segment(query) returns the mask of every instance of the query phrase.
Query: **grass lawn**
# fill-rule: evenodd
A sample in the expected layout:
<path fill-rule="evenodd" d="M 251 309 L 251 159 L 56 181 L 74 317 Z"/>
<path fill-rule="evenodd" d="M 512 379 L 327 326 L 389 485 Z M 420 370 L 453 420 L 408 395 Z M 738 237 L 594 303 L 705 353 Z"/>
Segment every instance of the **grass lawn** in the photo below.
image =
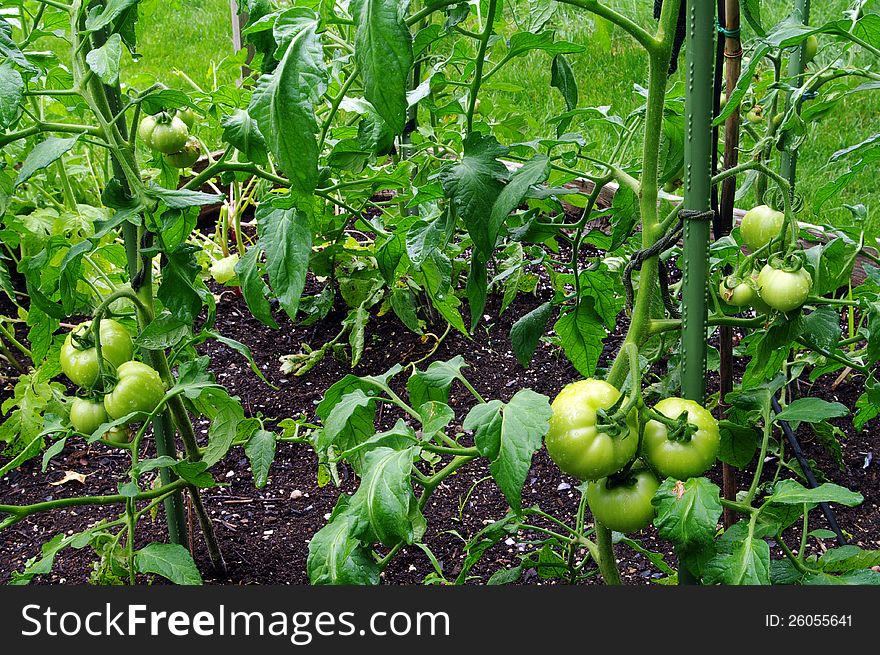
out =
<path fill-rule="evenodd" d="M 129 72 L 154 75 L 169 86 L 187 88 L 187 83 L 173 71 L 182 70 L 199 85 L 210 87 L 215 75 L 220 83 L 228 83 L 238 72 L 231 64 L 217 70 L 217 65 L 232 52 L 229 0 L 149 0 L 143 4 L 140 32 L 142 57 L 141 62 L 129 64 Z M 822 123 L 813 124 L 801 152 L 799 184 L 806 203 L 802 217 L 808 221 L 851 223 L 851 213 L 841 205 L 862 203 L 867 206 L 869 230 L 880 233 L 880 191 L 877 184 L 877 171 L 865 173 L 854 179 L 840 198 L 826 203 L 819 218 L 813 215 L 811 208 L 813 191 L 843 168 L 839 165 L 828 165 L 828 158 L 833 152 L 870 136 L 880 125 L 880 93 L 865 92 L 847 97 Z M 643 101 L 634 90 L 633 83 L 645 83 L 646 63 L 639 48 L 624 34 L 592 19 L 591 15 L 561 6 L 554 17 L 558 38 L 586 45 L 587 51 L 569 57 L 579 82 L 580 106 L 610 105 L 615 113 L 624 117 Z M 539 52 L 510 63 L 497 76 L 496 83 L 503 82 L 506 89 L 518 87 L 522 90 L 489 90 L 490 99 L 511 106 L 527 116 L 533 129 L 549 133 L 545 120 L 565 110 L 560 94 L 550 87 L 550 56 Z M 645 25 L 652 24 L 651 3 L 646 0 L 618 0 L 613 6 Z M 838 17 L 850 5 L 849 0 L 827 0 L 813 4 L 813 25 Z M 782 18 L 792 2 L 780 0 L 766 0 L 762 4 L 766 24 Z M 505 3 L 509 17 L 520 22 L 527 16 L 527 4 L 521 1 L 517 3 Z M 745 198 L 739 204 L 747 207 L 752 200 Z M 746 26 L 744 33 L 748 39 L 752 33 Z"/>

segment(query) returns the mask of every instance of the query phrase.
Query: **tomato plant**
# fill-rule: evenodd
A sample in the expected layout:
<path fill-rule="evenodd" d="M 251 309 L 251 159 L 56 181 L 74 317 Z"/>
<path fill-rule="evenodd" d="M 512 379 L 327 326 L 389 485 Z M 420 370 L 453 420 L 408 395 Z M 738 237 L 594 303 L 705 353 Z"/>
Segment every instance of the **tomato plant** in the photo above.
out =
<path fill-rule="evenodd" d="M 772 26 L 747 11 L 742 75 L 724 90 L 711 88 L 715 3 L 685 3 L 703 28 L 689 30 L 679 2 L 656 2 L 656 17 L 634 16 L 601 2 L 530 3 L 525 21 L 518 4 L 357 0 L 345 3 L 246 2 L 245 49 L 211 69 L 236 71 L 233 81 L 214 74 L 204 86 L 180 76 L 180 89 L 135 73 L 142 2 L 15 2 L 15 22 L 0 21 L 0 205 L 3 251 L 0 287 L 15 311 L 0 322 L 0 353 L 20 372 L 0 434 L 8 450 L 0 475 L 42 454 L 47 463 L 76 440 L 114 445 L 129 459 L 118 494 L 61 498 L 34 505 L 0 505 L 1 529 L 41 512 L 80 504 L 117 506 L 120 516 L 53 541 L 15 580 L 43 574 L 62 547 L 92 545 L 97 581 L 114 583 L 156 574 L 155 551 L 174 564 L 158 572 L 177 582 L 199 581 L 183 508 L 191 507 L 216 572 L 225 571 L 221 545 L 201 498 L 218 484 L 211 470 L 234 449 L 243 448 L 257 487 L 265 486 L 279 443 L 313 448 L 318 458 L 318 485 L 340 484 L 350 471 L 359 479 L 308 543 L 307 573 L 312 583 L 376 583 L 398 553 L 414 544 L 428 556 L 435 582 L 462 583 L 491 546 L 525 532 L 541 538 L 493 581 L 515 581 L 530 569 L 577 584 L 599 575 L 608 585 L 620 582 L 615 546 L 648 554 L 665 575 L 710 583 L 831 582 L 869 576 L 860 550 L 841 571 L 787 549 L 794 521 L 808 537 L 809 508 L 821 502 L 857 506 L 861 496 L 834 484 L 805 487 L 776 426 L 778 416 L 813 431 L 832 451 L 841 444 L 829 421 L 850 413 L 858 430 L 880 413 L 876 365 L 880 286 L 867 207 L 849 205 L 852 222 L 828 220 L 822 208 L 876 161 L 876 139 L 867 133 L 830 156 L 829 179 L 807 204 L 797 179 L 798 155 L 810 132 L 846 98 L 875 89 L 876 13 L 814 26 L 798 11 Z M 233 287 L 257 321 L 278 331 L 339 321 L 323 342 L 295 344 L 279 358 L 282 373 L 302 377 L 332 357 L 352 371 L 326 389 L 312 421 L 288 419 L 278 431 L 217 381 L 203 343 L 232 348 L 266 382 L 247 345 L 217 333 L 218 303 Z M 554 380 L 557 399 L 527 388 L 486 399 L 465 374 L 466 357 L 434 358 L 454 340 L 493 330 L 520 295 L 534 302 L 513 322 L 508 339 L 518 364 L 527 369 L 539 348 L 570 363 L 570 379 Z M 483 465 L 511 511 L 464 540 L 468 557 L 453 581 L 426 544 L 429 501 L 450 477 Z M 579 63 L 587 46 L 559 28 L 587 19 L 631 44 L 647 66 L 632 107 L 585 103 L 579 90 L 596 74 Z M 562 519 L 522 498 L 534 457 L 543 446 L 562 472 L 583 481 L 576 509 Z M 417 362 L 370 376 L 361 369 L 375 319 L 391 315 L 429 351 Z M 856 375 L 865 388 L 853 408 L 781 392 L 802 375 Z M 542 66 L 549 75 L 554 116 L 530 115 L 506 73 Z M 649 525 L 676 547 L 677 569 L 626 535 Z M 752 477 L 734 496 L 704 475 L 717 459 Z M 169 543 L 140 546 L 137 523 L 163 507 Z M 717 186 L 727 213 L 739 198 L 753 207 L 731 234 L 709 201 Z M 706 337 L 718 343 L 719 395 L 708 389 Z M 724 165 L 712 170 L 712 119 L 725 136 Z M 850 285 L 857 260 L 869 277 L 857 290 Z M 675 78 L 684 34 L 688 73 Z M 768 537 L 786 551 L 771 566 Z M 730 370 L 734 354 L 744 365 L 735 385 Z M 806 229 L 822 231 L 822 241 L 804 244 Z M 81 388 L 73 402 L 60 374 Z"/>

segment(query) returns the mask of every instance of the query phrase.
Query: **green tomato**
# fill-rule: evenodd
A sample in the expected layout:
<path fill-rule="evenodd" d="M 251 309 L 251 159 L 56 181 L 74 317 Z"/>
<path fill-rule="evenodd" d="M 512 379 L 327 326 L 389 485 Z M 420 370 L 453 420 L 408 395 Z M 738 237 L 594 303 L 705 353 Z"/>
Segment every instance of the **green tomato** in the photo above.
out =
<path fill-rule="evenodd" d="M 747 113 L 747 117 L 748 121 L 754 124 L 761 123 L 764 119 L 764 107 L 759 104 L 755 104 Z"/>
<path fill-rule="evenodd" d="M 70 409 L 70 422 L 72 427 L 78 432 L 83 434 L 90 435 L 96 431 L 103 423 L 108 422 L 108 417 L 102 401 L 82 398 L 75 398 Z"/>
<path fill-rule="evenodd" d="M 649 526 L 655 515 L 655 509 L 651 501 L 660 485 L 658 479 L 649 469 L 636 465 L 624 479 L 619 481 L 605 478 L 588 484 L 586 494 L 588 504 L 595 520 L 612 530 L 624 533 L 635 532 Z"/>
<path fill-rule="evenodd" d="M 142 143 L 144 143 L 147 147 L 152 148 L 152 134 L 157 125 L 157 120 L 155 116 L 149 115 L 141 120 L 138 129 L 138 137 Z"/>
<path fill-rule="evenodd" d="M 182 150 L 187 144 L 189 133 L 187 126 L 181 119 L 174 116 L 167 120 L 159 119 L 155 127 L 150 135 L 150 144 L 153 149 L 161 153 L 168 154 L 176 153 Z"/>
<path fill-rule="evenodd" d="M 645 426 L 643 435 L 642 452 L 643 457 L 658 473 L 661 477 L 671 477 L 682 480 L 700 475 L 710 468 L 715 461 L 720 447 L 720 433 L 717 421 L 706 409 L 693 400 L 671 397 L 662 400 L 655 405 L 654 410 L 673 420 L 687 413 L 688 432 L 679 439 L 673 440 L 666 425 L 655 420 L 649 421 Z"/>
<path fill-rule="evenodd" d="M 804 43 L 804 63 L 807 64 L 811 63 L 815 57 L 818 51 L 819 45 L 818 39 L 815 35 L 811 34 Z"/>
<path fill-rule="evenodd" d="M 181 108 L 176 111 L 176 117 L 180 119 L 185 124 L 189 130 L 193 129 L 196 123 L 197 117 L 196 113 L 189 106 L 184 108 Z"/>
<path fill-rule="evenodd" d="M 99 371 L 96 349 L 90 334 L 91 320 L 79 325 L 68 334 L 62 346 L 59 358 L 63 373 L 76 385 L 83 388 L 91 388 L 97 380 Z M 101 319 L 100 336 L 103 360 L 111 366 L 116 368 L 131 359 L 133 351 L 133 345 L 130 335 L 124 326 L 113 319 Z"/>
<path fill-rule="evenodd" d="M 790 271 L 774 267 L 769 263 L 762 268 L 757 279 L 758 289 L 761 297 L 770 307 L 782 312 L 787 312 L 801 307 L 807 299 L 812 288 L 812 279 L 810 274 L 804 267 L 794 271 Z"/>
<path fill-rule="evenodd" d="M 756 290 L 749 282 L 741 280 L 734 276 L 728 276 L 719 284 L 719 296 L 725 302 L 735 307 L 742 307 L 752 305 L 754 299 L 757 294 Z"/>
<path fill-rule="evenodd" d="M 752 208 L 743 217 L 740 227 L 740 234 L 745 245 L 753 252 L 758 250 L 769 243 L 772 239 L 778 235 L 784 223 L 784 213 L 774 210 L 770 207 L 762 204 Z"/>
<path fill-rule="evenodd" d="M 597 410 L 610 408 L 620 398 L 620 391 L 605 381 L 594 379 L 586 379 L 568 385 L 561 391 L 552 404 L 553 412 L 545 442 L 549 454 L 562 471 L 583 480 L 596 480 L 610 475 L 620 470 L 635 456 L 638 445 L 638 411 L 634 408 L 626 418 L 626 426 L 621 434 L 613 436 L 597 427 Z"/>
<path fill-rule="evenodd" d="M 168 165 L 176 168 L 183 169 L 192 167 L 199 159 L 201 152 L 201 147 L 198 141 L 195 137 L 189 137 L 186 144 L 180 151 L 169 154 L 164 154 L 163 158 Z"/>
<path fill-rule="evenodd" d="M 121 446 L 126 445 L 130 442 L 133 436 L 133 433 L 124 427 L 116 426 L 107 431 L 103 436 L 104 440 Z"/>
<path fill-rule="evenodd" d="M 146 364 L 136 361 L 129 361 L 118 367 L 117 372 L 118 381 L 112 391 L 104 396 L 104 406 L 109 417 L 115 420 L 123 417 L 133 412 L 151 413 L 159 404 L 165 395 L 165 386 L 158 372 Z"/>

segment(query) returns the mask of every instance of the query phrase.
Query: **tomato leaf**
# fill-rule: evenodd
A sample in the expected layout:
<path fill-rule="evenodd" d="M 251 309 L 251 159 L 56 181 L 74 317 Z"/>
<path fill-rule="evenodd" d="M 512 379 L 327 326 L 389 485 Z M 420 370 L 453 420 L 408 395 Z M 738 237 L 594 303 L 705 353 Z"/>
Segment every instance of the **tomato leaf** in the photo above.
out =
<path fill-rule="evenodd" d="M 260 242 L 266 256 L 266 266 L 271 286 L 285 312 L 293 321 L 296 317 L 302 292 L 305 286 L 312 243 L 312 232 L 308 215 L 298 208 L 280 209 L 267 204 L 259 206 L 256 213 Z"/>
<path fill-rule="evenodd" d="M 502 145 L 492 136 L 486 136 L 478 132 L 471 132 L 464 141 L 464 156 L 460 162 L 446 166 L 440 173 L 440 179 L 447 195 L 452 201 L 458 214 L 462 218 L 478 252 L 487 258 L 492 255 L 497 237 L 497 231 L 487 219 L 491 214 L 496 200 L 504 187 L 502 183 L 508 176 L 508 169 L 497 158 L 508 153 L 508 148 Z"/>
<path fill-rule="evenodd" d="M 364 86 L 364 95 L 395 133 L 402 132 L 406 121 L 407 101 L 406 94 L 410 71 L 413 63 L 412 38 L 404 20 L 404 4 L 399 0 L 353 0 L 348 7 L 357 27 L 355 37 L 355 57 Z"/>
<path fill-rule="evenodd" d="M 528 368 L 541 336 L 545 333 L 548 322 L 552 314 L 553 306 L 551 302 L 545 302 L 516 321 L 511 328 L 510 332 L 511 346 L 519 362 L 524 368 Z"/>
<path fill-rule="evenodd" d="M 573 309 L 566 312 L 555 322 L 554 329 L 561 339 L 564 353 L 582 376 L 591 377 L 595 372 L 596 366 L 603 349 L 603 342 L 607 335 L 602 317 L 595 310 L 595 299 L 591 296 L 584 296 Z"/>
<path fill-rule="evenodd" d="M 334 519 L 322 528 L 309 540 L 308 548 L 307 571 L 312 585 L 377 585 L 379 581 L 379 568 L 370 551 L 352 532 L 358 521 L 354 516 L 343 515 Z"/>
<path fill-rule="evenodd" d="M 260 429 L 255 431 L 248 441 L 245 447 L 245 452 L 250 462 L 256 488 L 263 488 L 267 484 L 270 467 L 275 458 L 276 442 L 275 433 Z"/>
<path fill-rule="evenodd" d="M 774 485 L 772 494 L 767 498 L 766 502 L 781 504 L 795 504 L 831 502 L 851 507 L 861 504 L 864 500 L 862 494 L 851 491 L 839 485 L 831 483 L 824 483 L 810 490 L 794 480 L 788 479 L 779 481 Z"/>
<path fill-rule="evenodd" d="M 278 326 L 272 315 L 271 308 L 266 296 L 269 290 L 260 273 L 258 260 L 263 250 L 258 246 L 253 246 L 248 249 L 235 266 L 235 270 L 240 282 L 243 296 L 248 308 L 254 316 L 264 324 L 276 330 Z"/>
<path fill-rule="evenodd" d="M 151 543 L 135 552 L 135 565 L 139 573 L 151 573 L 159 575 L 178 585 L 202 585 L 202 579 L 197 567 L 187 549 L 181 545 L 177 544 Z"/>
<path fill-rule="evenodd" d="M 651 502 L 657 507 L 657 515 L 654 521 L 661 537 L 689 550 L 697 549 L 712 543 L 722 511 L 719 487 L 706 478 L 698 477 L 682 482 L 668 477 L 661 485 Z"/>
<path fill-rule="evenodd" d="M 311 22 L 300 25 L 301 29 L 292 37 L 275 71 L 261 76 L 255 86 L 248 111 L 256 121 L 268 147 L 289 179 L 293 190 L 302 196 L 310 196 L 316 187 L 318 179 L 318 146 L 316 135 L 318 128 L 314 112 L 315 106 L 326 89 L 326 67 L 323 60 L 323 49 L 317 33 L 317 21 L 315 16 Z"/>
<path fill-rule="evenodd" d="M 740 521 L 724 532 L 717 544 L 718 553 L 706 564 L 704 578 L 705 584 L 750 585 L 766 585 L 770 583 L 770 557 L 769 544 L 750 530 L 748 522 Z"/>
<path fill-rule="evenodd" d="M 490 460 L 490 472 L 513 510 L 519 512 L 521 508 L 521 492 L 535 452 L 541 448 L 552 413 L 548 397 L 528 389 L 523 389 L 515 394 L 508 404 L 496 400 L 476 405 L 469 413 L 462 424 L 465 430 L 473 430 L 476 445 L 481 454 Z"/>
<path fill-rule="evenodd" d="M 775 420 L 785 420 L 791 422 L 801 421 L 811 423 L 817 423 L 825 421 L 830 418 L 837 418 L 849 415 L 849 409 L 844 405 L 838 402 L 830 402 L 817 398 L 810 397 L 796 399 L 788 405 L 776 416 Z"/>

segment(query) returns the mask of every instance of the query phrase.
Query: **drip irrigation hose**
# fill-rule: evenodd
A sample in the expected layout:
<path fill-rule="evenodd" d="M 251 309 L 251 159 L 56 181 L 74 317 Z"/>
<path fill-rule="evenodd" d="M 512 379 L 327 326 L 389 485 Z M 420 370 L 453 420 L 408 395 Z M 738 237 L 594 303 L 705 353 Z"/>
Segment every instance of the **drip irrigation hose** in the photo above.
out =
<path fill-rule="evenodd" d="M 818 483 L 806 458 L 803 452 L 799 442 L 790 425 L 787 420 L 777 420 L 777 421 L 792 448 L 796 458 L 808 482 L 810 488 L 816 488 Z M 830 528 L 836 535 L 839 546 L 847 545 L 848 541 L 842 532 L 836 520 L 835 515 L 828 502 L 821 502 L 819 505 L 827 521 Z M 772 405 L 773 411 L 777 414 L 781 413 L 782 409 L 775 395 L 772 399 Z"/>

